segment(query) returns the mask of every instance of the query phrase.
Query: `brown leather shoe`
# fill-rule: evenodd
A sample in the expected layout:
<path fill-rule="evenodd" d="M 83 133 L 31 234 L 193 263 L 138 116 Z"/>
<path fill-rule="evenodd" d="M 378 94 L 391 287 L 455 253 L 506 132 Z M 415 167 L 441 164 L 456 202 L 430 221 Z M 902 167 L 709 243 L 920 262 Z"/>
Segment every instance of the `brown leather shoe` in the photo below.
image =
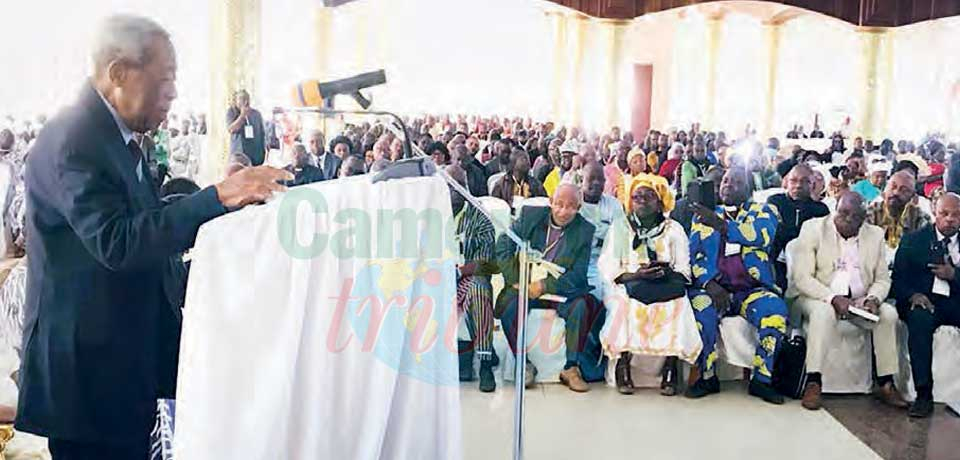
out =
<path fill-rule="evenodd" d="M 573 391 L 578 392 L 585 392 L 589 391 L 589 385 L 583 380 L 578 367 L 572 367 L 562 371 L 559 376 L 561 383 L 568 387 Z"/>
<path fill-rule="evenodd" d="M 814 382 L 810 382 L 806 386 L 803 394 L 801 403 L 803 407 L 809 410 L 818 410 L 822 408 L 821 399 L 822 388 L 820 384 Z"/>
<path fill-rule="evenodd" d="M 905 400 L 901 394 L 892 383 L 888 383 L 874 391 L 874 396 L 881 402 L 889 406 L 900 409 L 905 409 L 909 407 L 909 403 Z"/>

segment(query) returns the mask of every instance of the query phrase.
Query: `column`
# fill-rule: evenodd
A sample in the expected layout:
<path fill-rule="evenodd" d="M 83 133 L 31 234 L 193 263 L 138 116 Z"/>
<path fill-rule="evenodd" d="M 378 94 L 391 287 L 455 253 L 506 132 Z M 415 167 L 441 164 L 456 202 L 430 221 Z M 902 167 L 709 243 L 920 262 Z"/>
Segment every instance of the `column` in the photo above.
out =
<path fill-rule="evenodd" d="M 203 186 L 219 181 L 223 176 L 229 154 L 229 134 L 227 130 L 226 113 L 235 92 L 244 88 L 251 93 L 251 104 L 256 107 L 259 95 L 255 92 L 260 54 L 260 0 L 209 0 L 210 10 L 210 97 L 207 113 L 207 137 L 206 148 L 200 162 L 199 180 Z"/>
<path fill-rule="evenodd" d="M 330 72 L 330 64 L 331 60 L 330 53 L 333 48 L 333 8 L 320 5 L 315 7 L 313 14 L 314 34 L 313 38 L 314 62 L 313 74 L 318 78 L 326 80 Z"/>
<path fill-rule="evenodd" d="M 551 12 L 546 14 L 551 25 L 552 33 L 553 61 L 552 84 L 552 112 L 551 116 L 559 123 L 563 122 L 559 117 L 566 105 L 565 100 L 567 96 L 566 77 L 566 29 L 565 18 L 561 13 Z"/>
<path fill-rule="evenodd" d="M 781 21 L 773 23 L 764 23 L 766 55 L 765 56 L 766 63 L 765 86 L 764 90 L 765 102 L 764 106 L 765 114 L 762 126 L 762 133 L 764 137 L 770 137 L 775 135 L 774 116 L 776 112 L 776 102 L 777 78 L 779 59 L 780 44 L 782 25 Z"/>
<path fill-rule="evenodd" d="M 883 48 L 886 41 L 886 31 L 882 29 L 865 29 L 859 32 L 863 59 L 861 65 L 862 90 L 860 108 L 861 117 L 860 131 L 865 138 L 873 138 L 881 134 L 880 129 L 885 121 L 884 113 L 887 97 L 883 94 L 888 92 L 888 85 L 892 71 L 892 67 Z"/>
<path fill-rule="evenodd" d="M 705 105 L 703 127 L 708 130 L 712 130 L 716 128 L 715 124 L 716 118 L 715 110 L 716 78 L 719 47 L 722 31 L 722 16 L 717 16 L 706 19 L 706 25 L 707 33 L 706 38 L 707 42 L 706 45 L 707 73 L 705 80 Z"/>
<path fill-rule="evenodd" d="M 608 53 L 609 59 L 609 79 L 607 83 L 606 102 L 607 106 L 606 127 L 617 125 L 624 131 L 630 127 L 621 125 L 620 112 L 621 104 L 628 104 L 629 96 L 619 93 L 623 87 L 623 78 L 625 70 L 623 43 L 628 23 L 618 21 L 606 24 L 610 28 L 609 35 Z"/>
<path fill-rule="evenodd" d="M 583 81 L 583 70 L 584 45 L 588 23 L 585 16 L 577 15 L 570 19 L 573 31 L 569 41 L 569 53 L 572 58 L 572 62 L 570 63 L 571 75 L 570 80 L 572 84 L 571 93 L 573 95 L 570 106 L 570 115 L 567 117 L 574 126 L 582 127 L 583 121 L 583 111 L 582 102 L 585 97 L 584 91 L 586 86 Z"/>

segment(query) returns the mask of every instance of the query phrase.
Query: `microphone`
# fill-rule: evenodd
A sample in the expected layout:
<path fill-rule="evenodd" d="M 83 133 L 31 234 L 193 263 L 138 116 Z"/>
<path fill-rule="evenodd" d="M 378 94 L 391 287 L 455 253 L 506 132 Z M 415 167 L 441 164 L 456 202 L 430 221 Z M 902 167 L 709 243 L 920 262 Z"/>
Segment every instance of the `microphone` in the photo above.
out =
<path fill-rule="evenodd" d="M 363 109 L 368 109 L 372 102 L 361 94 L 360 90 L 370 87 L 385 84 L 386 80 L 385 70 L 381 70 L 365 73 L 342 79 L 326 82 L 320 82 L 316 80 L 307 80 L 300 83 L 294 88 L 292 98 L 296 107 L 332 107 L 333 96 L 342 94 L 351 96 Z"/>

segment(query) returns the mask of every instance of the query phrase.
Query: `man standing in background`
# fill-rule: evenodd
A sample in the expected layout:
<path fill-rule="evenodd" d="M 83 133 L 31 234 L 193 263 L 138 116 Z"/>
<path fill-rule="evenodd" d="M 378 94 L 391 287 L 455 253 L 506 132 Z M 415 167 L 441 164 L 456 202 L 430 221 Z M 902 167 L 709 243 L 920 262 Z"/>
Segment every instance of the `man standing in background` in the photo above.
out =
<path fill-rule="evenodd" d="M 227 115 L 228 129 L 230 133 L 230 152 L 242 152 L 249 157 L 253 166 L 258 166 L 263 164 L 267 153 L 263 119 L 260 112 L 250 106 L 250 95 L 244 90 L 240 90 L 236 93 L 234 105 L 229 108 Z"/>

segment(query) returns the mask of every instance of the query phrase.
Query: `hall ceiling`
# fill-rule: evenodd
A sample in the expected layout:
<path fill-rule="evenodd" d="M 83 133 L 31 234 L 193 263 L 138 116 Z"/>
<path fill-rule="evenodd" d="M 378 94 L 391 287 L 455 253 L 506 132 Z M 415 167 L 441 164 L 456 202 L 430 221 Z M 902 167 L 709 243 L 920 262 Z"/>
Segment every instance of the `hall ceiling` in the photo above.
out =
<path fill-rule="evenodd" d="M 960 15 L 960 0 L 787 0 L 778 2 L 766 1 L 753 2 L 796 7 L 820 13 L 840 19 L 856 25 L 878 27 L 895 27 L 938 18 Z M 554 3 L 580 11 L 590 16 L 612 19 L 630 19 L 647 14 L 687 6 L 717 2 L 717 0 L 546 0 Z"/>

